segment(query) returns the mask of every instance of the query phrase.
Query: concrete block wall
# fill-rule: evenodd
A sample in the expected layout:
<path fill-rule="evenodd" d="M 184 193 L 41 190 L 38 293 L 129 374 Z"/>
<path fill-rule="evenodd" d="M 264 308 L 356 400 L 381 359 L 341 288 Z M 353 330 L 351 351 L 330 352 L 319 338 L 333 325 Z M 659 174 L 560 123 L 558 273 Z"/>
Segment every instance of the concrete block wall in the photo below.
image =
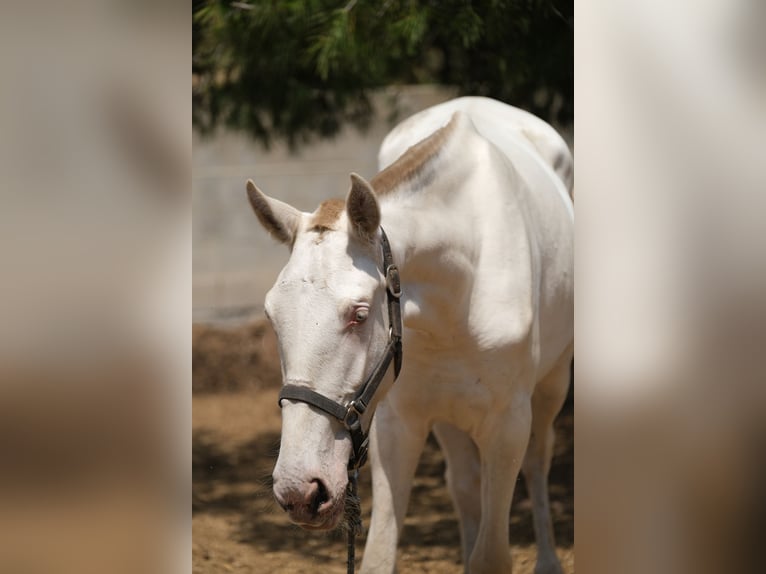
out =
<path fill-rule="evenodd" d="M 377 173 L 377 153 L 380 143 L 392 126 L 387 120 L 389 99 L 396 98 L 402 119 L 420 110 L 453 97 L 451 92 L 439 87 L 418 86 L 385 90 L 375 96 L 376 108 L 379 112 L 367 133 L 361 134 L 348 127 L 332 141 L 322 141 L 301 149 L 297 155 L 291 155 L 285 144 L 280 143 L 266 150 L 242 134 L 223 132 L 207 140 L 194 135 L 192 192 L 193 210 L 193 320 L 198 321 L 236 321 L 260 314 L 264 297 L 288 257 L 287 249 L 273 241 L 263 230 L 253 214 L 246 197 L 245 182 L 251 177 L 263 191 L 306 211 L 312 211 L 324 199 L 344 196 L 348 189 L 350 172 L 355 171 L 368 178 Z"/>

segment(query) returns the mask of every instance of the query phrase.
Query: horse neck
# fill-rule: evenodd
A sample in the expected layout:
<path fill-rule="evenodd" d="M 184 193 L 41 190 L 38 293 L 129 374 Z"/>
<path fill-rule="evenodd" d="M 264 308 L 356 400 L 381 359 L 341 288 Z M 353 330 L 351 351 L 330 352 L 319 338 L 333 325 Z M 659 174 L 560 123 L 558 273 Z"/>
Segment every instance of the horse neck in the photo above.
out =
<path fill-rule="evenodd" d="M 472 238 L 472 226 L 471 201 L 465 192 L 467 173 L 460 173 L 460 166 L 453 164 L 447 173 L 436 174 L 424 183 L 415 183 L 381 199 L 382 222 L 391 243 L 394 259 L 400 269 L 403 289 L 403 318 L 405 327 L 418 334 L 428 336 L 429 346 L 455 344 L 454 336 L 465 325 L 467 305 L 472 286 L 475 253 Z"/>

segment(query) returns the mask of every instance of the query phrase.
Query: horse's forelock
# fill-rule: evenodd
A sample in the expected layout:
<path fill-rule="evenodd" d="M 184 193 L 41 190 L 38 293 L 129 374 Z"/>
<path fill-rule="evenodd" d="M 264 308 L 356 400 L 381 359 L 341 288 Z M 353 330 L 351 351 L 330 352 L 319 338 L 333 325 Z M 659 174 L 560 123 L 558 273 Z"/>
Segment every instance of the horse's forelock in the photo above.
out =
<path fill-rule="evenodd" d="M 345 208 L 345 202 L 341 199 L 337 198 L 323 201 L 312 215 L 309 224 L 309 231 L 315 231 L 322 233 L 329 230 L 333 230 L 337 229 L 337 223 Z"/>

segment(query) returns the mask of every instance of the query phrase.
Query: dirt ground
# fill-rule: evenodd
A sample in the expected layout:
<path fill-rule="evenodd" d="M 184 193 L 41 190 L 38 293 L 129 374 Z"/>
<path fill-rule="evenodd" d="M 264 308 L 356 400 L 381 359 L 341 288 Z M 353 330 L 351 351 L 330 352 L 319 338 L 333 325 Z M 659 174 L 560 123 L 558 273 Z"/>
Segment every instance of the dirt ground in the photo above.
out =
<path fill-rule="evenodd" d="M 224 329 L 194 326 L 193 467 L 193 574 L 244 573 L 344 573 L 346 551 L 344 534 L 307 532 L 291 524 L 272 498 L 270 476 L 279 448 L 280 414 L 277 405 L 279 370 L 272 332 L 260 322 L 243 327 Z M 399 553 L 399 569 L 401 573 L 456 574 L 463 572 L 457 519 L 444 483 L 444 462 L 436 442 L 430 439 L 419 464 Z M 565 572 L 574 573 L 573 508 L 573 416 L 571 404 L 565 406 L 556 423 L 557 442 L 550 482 L 551 502 L 559 554 Z M 510 542 L 515 574 L 532 573 L 536 556 L 530 505 L 523 480 L 519 478 L 510 515 Z M 368 466 L 361 473 L 360 488 L 364 525 L 369 526 L 371 485 Z M 364 535 L 357 542 L 357 565 L 362 557 Z"/>

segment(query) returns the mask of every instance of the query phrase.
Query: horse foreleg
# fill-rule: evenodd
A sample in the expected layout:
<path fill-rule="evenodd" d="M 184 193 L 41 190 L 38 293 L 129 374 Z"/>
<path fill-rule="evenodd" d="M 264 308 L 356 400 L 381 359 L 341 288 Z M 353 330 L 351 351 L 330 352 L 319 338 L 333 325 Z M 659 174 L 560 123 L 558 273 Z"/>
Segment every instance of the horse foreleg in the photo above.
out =
<path fill-rule="evenodd" d="M 371 524 L 362 562 L 361 573 L 389 574 L 396 571 L 396 552 L 398 541 L 402 531 L 414 475 L 428 432 L 425 425 L 415 426 L 409 425 L 394 412 L 386 399 L 378 407 L 370 431 L 370 452 L 372 472 L 373 498 Z"/>
<path fill-rule="evenodd" d="M 467 574 L 469 559 L 476 541 L 481 517 L 481 503 L 480 494 L 481 490 L 480 463 L 478 450 L 470 435 L 447 423 L 438 423 L 433 426 L 433 431 L 444 453 L 446 461 L 446 481 L 460 520 L 464 567 Z"/>
<path fill-rule="evenodd" d="M 509 545 L 509 513 L 515 485 L 522 462 L 529 437 L 531 414 L 529 399 L 520 397 L 508 409 L 487 416 L 474 437 L 480 452 L 481 466 L 481 520 L 477 539 L 469 563 L 470 574 L 501 573 L 508 574 L 513 570 Z"/>

